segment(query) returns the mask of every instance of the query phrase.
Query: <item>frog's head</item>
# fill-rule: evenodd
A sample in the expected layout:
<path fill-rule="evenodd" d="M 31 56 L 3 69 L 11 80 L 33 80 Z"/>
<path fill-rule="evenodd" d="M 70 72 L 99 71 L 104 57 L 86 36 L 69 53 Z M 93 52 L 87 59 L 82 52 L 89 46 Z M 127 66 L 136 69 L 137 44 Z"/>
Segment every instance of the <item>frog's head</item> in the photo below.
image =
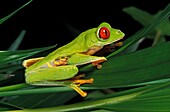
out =
<path fill-rule="evenodd" d="M 91 46 L 102 46 L 113 43 L 123 38 L 125 34 L 118 29 L 115 29 L 111 27 L 108 23 L 104 22 L 102 23 L 96 28 L 90 29 L 87 34 L 88 34 L 90 35 L 86 35 L 88 44 L 89 46 L 91 43 Z"/>

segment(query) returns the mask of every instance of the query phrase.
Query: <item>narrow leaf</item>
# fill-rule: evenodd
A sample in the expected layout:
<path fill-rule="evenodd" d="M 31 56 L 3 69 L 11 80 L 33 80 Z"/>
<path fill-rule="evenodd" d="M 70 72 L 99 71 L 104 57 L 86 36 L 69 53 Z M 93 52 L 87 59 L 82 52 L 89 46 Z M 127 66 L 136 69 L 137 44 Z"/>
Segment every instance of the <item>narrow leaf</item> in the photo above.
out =
<path fill-rule="evenodd" d="M 131 44 L 137 43 L 136 42 L 140 39 L 144 37 L 144 36 L 152 31 L 153 31 L 154 28 L 158 25 L 164 20 L 170 16 L 170 4 L 168 4 L 166 8 L 165 8 L 161 14 L 159 14 L 159 16 L 154 19 L 151 23 L 151 24 L 148 25 L 141 30 L 139 31 L 135 34 L 126 40 L 125 41 L 124 43 L 125 45 L 131 42 L 133 42 Z"/>
<path fill-rule="evenodd" d="M 38 48 L 26 50 L 22 50 L 10 51 L 0 51 L 0 64 L 4 64 L 12 62 L 23 59 L 27 57 L 31 56 L 44 51 L 52 48 L 56 46 L 48 46 L 50 47 Z"/>
<path fill-rule="evenodd" d="M 123 11 L 130 15 L 131 15 L 131 17 L 135 20 L 139 22 L 144 26 L 145 26 L 151 23 L 154 18 L 152 15 L 147 12 L 142 10 L 135 7 L 126 7 L 128 8 L 123 8 Z"/>
<path fill-rule="evenodd" d="M 133 99 L 131 99 L 127 101 L 111 105 L 106 105 L 101 108 L 114 111 L 126 112 L 130 112 L 128 111 L 133 112 L 169 112 L 170 110 L 170 99 L 169 101 L 170 97 L 170 86 L 168 85 L 163 87 L 162 87 L 158 89 L 153 90 L 149 92 L 147 92 Z M 160 86 L 158 85 L 157 85 L 158 87 Z"/>
<path fill-rule="evenodd" d="M 8 79 L 14 75 L 10 74 L 0 74 L 0 81 L 2 81 Z"/>
<path fill-rule="evenodd" d="M 114 107 L 110 107 L 114 110 L 117 110 L 120 108 L 117 109 L 116 106 L 117 105 L 125 103 L 129 101 L 135 101 L 135 99 L 140 100 L 140 99 L 144 101 L 146 100 L 151 101 L 147 98 L 150 98 L 150 95 L 152 95 L 151 99 L 155 99 L 152 101 L 158 101 L 165 97 L 165 99 L 170 97 L 168 95 L 170 91 L 169 87 L 170 85 L 169 83 L 165 83 L 161 85 L 152 85 L 139 88 L 135 89 L 127 90 L 125 91 L 112 94 L 109 95 L 101 98 L 91 100 L 78 103 L 67 105 L 58 106 L 54 107 L 45 108 L 29 109 L 19 110 L 15 110 L 15 112 L 34 112 L 39 111 L 44 112 L 49 111 L 47 112 L 60 111 L 70 111 L 68 112 L 75 111 L 82 111 L 80 110 L 87 111 L 97 109 L 103 107 L 103 108 L 107 108 L 107 106 L 111 105 Z M 166 110 L 170 110 L 169 106 L 165 105 L 162 104 L 163 107 L 167 107 Z M 128 108 L 129 110 L 133 110 L 133 105 L 135 105 L 131 103 L 132 108 Z M 168 101 L 164 103 L 170 104 L 168 103 L 170 102 L 169 100 L 165 100 L 166 101 Z M 163 92 L 165 94 L 160 94 Z M 142 104 L 146 105 L 143 103 L 142 103 Z M 152 110 L 152 109 L 153 108 L 149 109 Z M 162 110 L 164 109 L 159 109 Z M 145 108 L 144 106 L 143 108 Z M 10 112 L 9 110 L 8 112 Z"/>
<path fill-rule="evenodd" d="M 4 23 L 4 22 L 15 14 L 20 10 L 26 6 L 33 1 L 31 0 L 25 4 L 13 12 L 1 19 L 0 20 L 0 24 Z"/>
<path fill-rule="evenodd" d="M 24 30 L 23 29 L 17 38 L 11 45 L 11 46 L 7 49 L 11 51 L 17 50 L 17 49 L 22 41 L 25 35 L 26 31 Z"/>
<path fill-rule="evenodd" d="M 46 107 L 50 107 L 64 104 L 70 100 L 77 95 L 75 92 L 64 92 L 60 93 L 56 93 L 40 94 L 34 94 L 30 96 L 31 95 L 18 96 L 14 98 L 12 97 L 5 97 L 1 100 L 3 100 L 3 102 L 13 105 L 15 105 L 15 107 L 26 108 L 35 108 Z"/>

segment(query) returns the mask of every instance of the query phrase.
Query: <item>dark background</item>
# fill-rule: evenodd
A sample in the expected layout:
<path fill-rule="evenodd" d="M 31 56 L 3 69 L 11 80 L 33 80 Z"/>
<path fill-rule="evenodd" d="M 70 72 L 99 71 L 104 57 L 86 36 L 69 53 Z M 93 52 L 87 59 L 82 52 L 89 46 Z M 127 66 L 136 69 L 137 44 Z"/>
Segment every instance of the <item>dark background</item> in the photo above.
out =
<path fill-rule="evenodd" d="M 23 41 L 18 49 L 28 49 L 33 48 L 50 46 L 58 43 L 58 47 L 63 45 L 69 42 L 75 38 L 78 34 L 78 33 L 86 30 L 90 28 L 97 27 L 101 22 L 105 21 L 111 24 L 112 28 L 119 28 L 126 34 L 125 39 L 132 35 L 137 31 L 143 27 L 140 24 L 132 19 L 129 15 L 121 10 L 125 7 L 134 6 L 149 12 L 149 13 L 154 14 L 158 11 L 164 9 L 168 4 L 170 0 L 153 0 L 155 1 L 147 0 L 115 0 L 94 1 L 82 0 L 77 1 L 69 0 L 59 0 L 61 1 L 53 0 L 35 0 L 20 11 L 14 16 L 1 25 L 0 26 L 0 50 L 6 50 L 16 38 L 22 30 L 26 30 L 26 34 Z M 0 18 L 4 17 L 21 6 L 29 0 L 1 0 L 0 7 Z M 74 27 L 71 30 L 68 26 Z"/>

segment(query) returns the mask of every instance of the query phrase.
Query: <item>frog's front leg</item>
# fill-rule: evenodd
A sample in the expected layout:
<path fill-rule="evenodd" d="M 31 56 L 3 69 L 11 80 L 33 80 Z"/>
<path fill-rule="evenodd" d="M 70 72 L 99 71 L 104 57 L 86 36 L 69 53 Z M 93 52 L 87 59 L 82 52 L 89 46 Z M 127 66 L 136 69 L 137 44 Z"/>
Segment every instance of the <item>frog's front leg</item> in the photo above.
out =
<path fill-rule="evenodd" d="M 44 68 L 40 68 L 30 72 L 26 72 L 26 82 L 29 84 L 33 85 L 50 86 L 66 86 L 72 88 L 76 91 L 82 96 L 84 97 L 88 94 L 82 90 L 81 90 L 79 86 L 82 84 L 89 83 L 89 84 L 93 83 L 93 78 L 89 79 L 79 79 L 85 76 L 84 75 L 76 76 L 78 72 L 78 67 L 77 69 L 76 65 L 64 65 L 66 66 L 61 66 Z"/>
<path fill-rule="evenodd" d="M 100 62 L 101 63 L 107 60 L 105 57 L 92 56 L 84 54 L 77 53 L 73 55 L 68 59 L 68 64 L 75 65 L 81 65 L 89 63 L 93 63 L 91 64 L 98 67 L 97 68 L 101 69 L 99 68 L 101 68 Z"/>

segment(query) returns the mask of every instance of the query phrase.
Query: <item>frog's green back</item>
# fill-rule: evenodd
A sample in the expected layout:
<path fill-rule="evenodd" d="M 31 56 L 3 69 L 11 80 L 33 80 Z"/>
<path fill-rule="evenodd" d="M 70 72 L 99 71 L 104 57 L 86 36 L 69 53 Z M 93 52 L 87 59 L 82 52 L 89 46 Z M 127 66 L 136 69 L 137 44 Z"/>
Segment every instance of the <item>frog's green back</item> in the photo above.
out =
<path fill-rule="evenodd" d="M 92 45 L 94 43 L 91 43 L 91 44 L 87 42 L 86 35 L 87 34 L 89 33 L 87 32 L 93 32 L 91 36 L 94 36 L 92 35 L 96 36 L 95 35 L 94 31 L 95 33 L 96 28 L 92 28 L 94 29 L 91 29 L 81 33 L 79 36 L 69 43 L 57 49 L 45 57 L 41 60 L 37 62 L 25 70 L 28 72 L 32 70 L 40 67 L 44 65 L 48 62 L 50 62 L 61 57 L 66 57 L 75 53 L 84 52 L 88 50 Z"/>

